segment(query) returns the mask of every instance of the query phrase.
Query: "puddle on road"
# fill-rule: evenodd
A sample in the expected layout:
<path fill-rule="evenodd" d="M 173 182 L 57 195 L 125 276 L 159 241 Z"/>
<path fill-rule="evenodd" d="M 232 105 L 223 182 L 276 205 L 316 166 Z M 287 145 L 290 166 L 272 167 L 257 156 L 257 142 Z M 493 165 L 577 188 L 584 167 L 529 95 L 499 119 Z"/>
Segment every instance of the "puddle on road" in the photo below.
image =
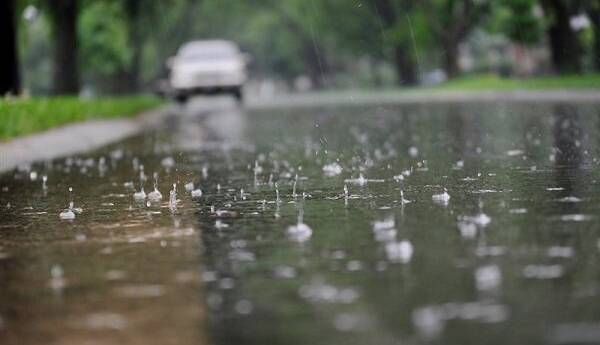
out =
<path fill-rule="evenodd" d="M 600 254 L 598 164 L 600 153 L 600 105 L 506 104 L 319 108 L 245 113 L 234 107 L 197 111 L 193 103 L 164 128 L 88 154 L 25 167 L 0 176 L 0 334 L 10 342 L 22 344 L 80 342 L 166 344 L 172 343 L 319 344 L 477 343 L 569 344 L 598 334 L 600 281 L 595 265 Z M 71 221 L 58 217 L 65 210 L 81 209 Z"/>

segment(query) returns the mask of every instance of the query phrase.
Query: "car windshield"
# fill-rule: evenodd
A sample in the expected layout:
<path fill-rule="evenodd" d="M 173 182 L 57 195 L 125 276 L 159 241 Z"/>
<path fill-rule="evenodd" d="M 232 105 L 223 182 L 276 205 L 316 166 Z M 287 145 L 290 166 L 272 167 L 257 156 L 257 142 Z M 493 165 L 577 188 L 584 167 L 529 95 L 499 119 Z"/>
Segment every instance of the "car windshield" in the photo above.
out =
<path fill-rule="evenodd" d="M 227 45 L 198 44 L 197 44 L 194 44 L 189 46 L 183 47 L 180 53 L 180 57 L 186 60 L 218 60 L 227 59 L 231 58 L 235 56 L 237 52 L 235 48 L 231 46 Z"/>

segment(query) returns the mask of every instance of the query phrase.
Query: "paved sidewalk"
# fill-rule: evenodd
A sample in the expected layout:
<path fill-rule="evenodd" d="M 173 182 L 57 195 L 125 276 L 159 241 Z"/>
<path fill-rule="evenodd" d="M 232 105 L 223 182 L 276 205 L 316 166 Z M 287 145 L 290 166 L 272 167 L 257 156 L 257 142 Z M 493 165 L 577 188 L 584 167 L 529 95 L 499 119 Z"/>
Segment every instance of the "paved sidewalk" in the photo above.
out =
<path fill-rule="evenodd" d="M 0 143 L 0 172 L 4 172 L 21 165 L 25 165 L 38 161 L 42 161 L 92 150 L 133 135 L 158 124 L 169 114 L 169 107 L 164 107 L 141 113 L 137 118 L 105 120 L 97 120 L 71 124 L 23 137 L 17 138 L 5 143 Z"/>

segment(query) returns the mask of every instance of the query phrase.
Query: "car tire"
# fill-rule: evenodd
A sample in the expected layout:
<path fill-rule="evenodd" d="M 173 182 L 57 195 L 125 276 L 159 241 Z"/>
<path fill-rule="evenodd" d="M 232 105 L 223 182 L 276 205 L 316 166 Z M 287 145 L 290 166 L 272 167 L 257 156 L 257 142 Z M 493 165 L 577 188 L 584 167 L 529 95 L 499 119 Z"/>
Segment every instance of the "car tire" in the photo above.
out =
<path fill-rule="evenodd" d="M 233 93 L 233 95 L 236 100 L 236 101 L 241 102 L 243 101 L 243 93 L 241 87 L 237 87 L 239 88 L 235 88 L 232 93 Z"/>
<path fill-rule="evenodd" d="M 188 96 L 186 95 L 176 95 L 175 98 L 176 103 L 181 104 L 183 104 L 182 105 L 186 103 L 188 99 Z"/>

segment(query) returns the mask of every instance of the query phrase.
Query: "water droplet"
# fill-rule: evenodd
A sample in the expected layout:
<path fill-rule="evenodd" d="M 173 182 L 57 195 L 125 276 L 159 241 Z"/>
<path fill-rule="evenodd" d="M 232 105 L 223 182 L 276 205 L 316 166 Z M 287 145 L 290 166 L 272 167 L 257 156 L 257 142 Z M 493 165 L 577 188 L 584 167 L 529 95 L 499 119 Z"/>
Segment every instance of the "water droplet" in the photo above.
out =
<path fill-rule="evenodd" d="M 411 146 L 408 150 L 409 155 L 413 158 L 415 158 L 417 157 L 419 152 L 417 147 L 413 146 Z"/>
<path fill-rule="evenodd" d="M 177 183 L 173 183 L 173 188 L 170 192 L 169 203 L 169 209 L 173 212 L 176 210 L 177 206 L 176 184 Z"/>
<path fill-rule="evenodd" d="M 292 197 L 295 198 L 297 197 L 296 189 L 298 180 L 298 173 L 297 175 L 296 173 L 295 178 L 293 185 Z"/>
<path fill-rule="evenodd" d="M 250 301 L 246 300 L 240 300 L 235 304 L 235 308 L 236 312 L 242 315 L 247 315 L 251 313 L 253 309 L 253 305 Z"/>
<path fill-rule="evenodd" d="M 334 162 L 329 164 L 324 165 L 322 169 L 325 175 L 331 177 L 339 175 L 343 172 L 343 170 L 342 166 L 338 163 Z"/>
<path fill-rule="evenodd" d="M 304 242 L 308 240 L 312 235 L 312 229 L 307 225 L 303 223 L 303 211 L 301 208 L 299 212 L 297 224 L 288 227 L 287 232 L 290 238 L 295 241 L 300 242 Z"/>
<path fill-rule="evenodd" d="M 197 188 L 199 189 L 195 189 L 191 191 L 191 194 L 192 198 L 198 198 L 202 197 L 203 193 L 201 189 Z"/>
<path fill-rule="evenodd" d="M 146 198 L 146 194 L 143 187 L 142 187 L 140 191 L 133 194 L 133 198 L 137 201 L 140 202 L 145 200 Z"/>
<path fill-rule="evenodd" d="M 412 244 L 408 241 L 405 240 L 397 242 L 390 242 L 386 243 L 385 248 L 386 253 L 387 257 L 391 262 L 404 263 L 404 264 L 410 262 L 412 258 L 414 250 Z"/>
<path fill-rule="evenodd" d="M 451 197 L 450 196 L 447 192 L 447 190 L 448 189 L 444 188 L 444 192 L 440 194 L 436 194 L 432 195 L 432 198 L 433 202 L 441 205 L 445 206 L 448 204 Z"/>
<path fill-rule="evenodd" d="M 563 267 L 560 265 L 535 265 L 531 264 L 533 265 L 528 265 L 523 269 L 522 273 L 525 278 L 536 279 L 553 279 L 560 278 L 563 274 Z"/>
<path fill-rule="evenodd" d="M 497 265 L 489 265 L 480 267 L 475 270 L 475 280 L 477 289 L 483 291 L 494 290 L 498 289 L 501 283 L 502 279 L 501 271 Z"/>

